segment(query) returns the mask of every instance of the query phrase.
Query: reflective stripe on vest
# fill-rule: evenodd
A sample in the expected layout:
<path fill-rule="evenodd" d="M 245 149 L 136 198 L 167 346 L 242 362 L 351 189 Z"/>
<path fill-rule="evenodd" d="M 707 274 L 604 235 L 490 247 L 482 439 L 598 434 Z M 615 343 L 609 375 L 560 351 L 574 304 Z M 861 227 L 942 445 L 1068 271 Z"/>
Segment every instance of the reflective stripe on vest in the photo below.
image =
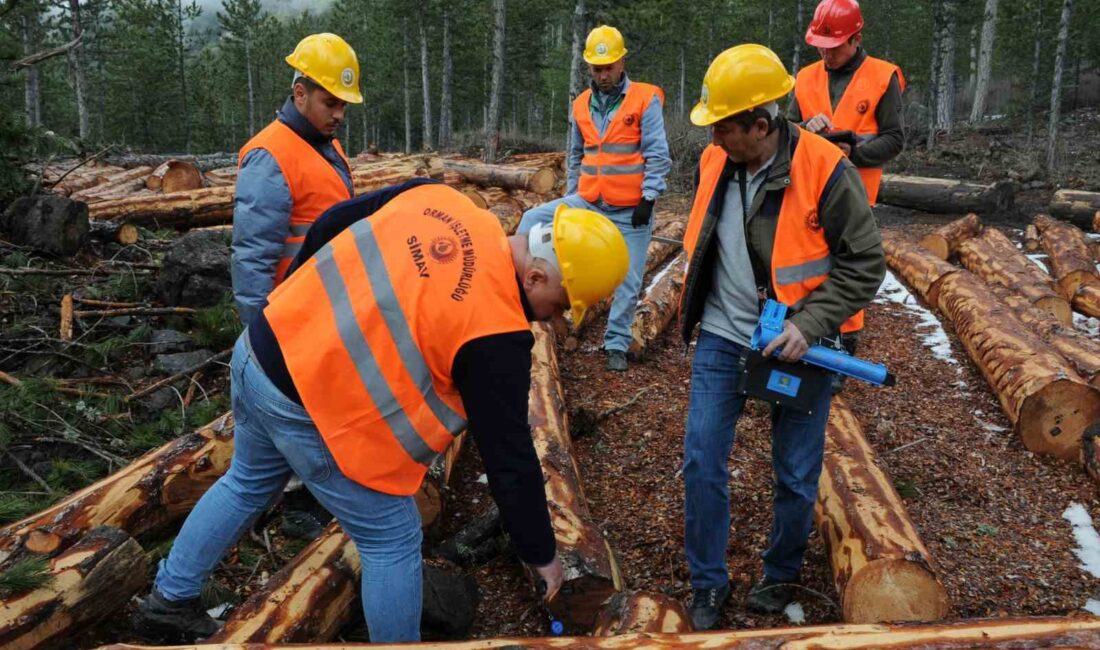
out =
<path fill-rule="evenodd" d="M 430 463 L 466 427 L 465 412 L 451 377 L 451 365 L 462 344 L 483 336 L 527 329 L 510 250 L 499 221 L 489 212 L 478 209 L 462 194 L 444 185 L 424 185 L 401 193 L 368 219 L 361 219 L 336 236 L 271 294 L 265 313 L 303 403 L 344 475 L 359 483 L 389 494 L 412 494 L 417 490 Z"/>
<path fill-rule="evenodd" d="M 819 61 L 800 70 L 796 79 L 795 93 L 802 116 L 807 119 L 818 114 L 824 114 L 830 119 L 836 129 L 853 131 L 860 145 L 878 136 L 879 128 L 875 115 L 878 105 L 889 86 L 891 78 L 896 74 L 901 88 L 904 92 L 905 81 L 901 70 L 894 64 L 868 56 L 853 75 L 834 112 L 830 99 L 828 74 L 823 62 Z M 865 186 L 870 204 L 875 205 L 882 175 L 882 168 L 857 168 Z"/>
<path fill-rule="evenodd" d="M 239 161 L 243 161 L 248 152 L 258 148 L 268 151 L 276 161 L 287 185 L 292 201 L 290 220 L 281 257 L 277 264 L 274 282 L 276 287 L 282 282 L 290 265 L 301 248 L 307 231 L 312 224 L 323 212 L 336 203 L 352 197 L 340 175 L 328 160 L 289 127 L 277 119 L 255 135 L 240 151 Z M 333 139 L 332 144 L 345 165 L 350 166 L 338 140 Z"/>
<path fill-rule="evenodd" d="M 658 86 L 632 81 L 622 102 L 601 136 L 591 116 L 591 89 L 586 90 L 573 101 L 573 115 L 584 142 L 584 156 L 580 165 L 579 194 L 588 201 L 594 202 L 601 198 L 609 204 L 619 206 L 635 206 L 642 200 L 642 184 L 644 180 L 645 160 L 641 152 L 641 118 L 655 95 L 663 104 L 664 94 Z"/>
<path fill-rule="evenodd" d="M 842 155 L 839 149 L 824 139 L 799 129 L 800 138 L 791 161 L 790 184 L 785 187 L 778 217 L 771 259 L 771 283 L 777 299 L 794 308 L 800 307 L 805 298 L 825 280 L 833 267 L 833 259 L 816 214 L 820 196 Z M 699 263 L 699 237 L 727 158 L 724 150 L 712 144 L 704 149 L 699 166 L 699 181 L 684 238 L 684 249 L 688 255 L 689 270 L 685 271 L 685 279 L 690 273 L 690 265 Z M 860 311 L 841 325 L 841 332 L 850 332 L 862 329 L 864 312 Z M 680 306 L 682 315 L 683 293 Z"/>

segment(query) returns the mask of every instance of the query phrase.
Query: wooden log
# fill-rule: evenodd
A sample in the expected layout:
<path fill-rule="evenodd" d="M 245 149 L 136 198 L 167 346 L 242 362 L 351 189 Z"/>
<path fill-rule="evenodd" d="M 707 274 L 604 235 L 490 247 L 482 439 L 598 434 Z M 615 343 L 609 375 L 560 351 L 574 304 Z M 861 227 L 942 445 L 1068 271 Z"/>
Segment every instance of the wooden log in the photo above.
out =
<path fill-rule="evenodd" d="M 1052 279 L 1032 262 L 1026 258 L 1002 232 L 995 228 L 985 228 L 981 234 L 961 243 L 958 248 L 959 259 L 965 267 L 990 284 L 996 284 L 1015 291 L 1027 298 L 1032 304 L 1051 313 L 1064 324 L 1071 325 L 1072 313 L 1069 302 L 1052 288 Z"/>
<path fill-rule="evenodd" d="M 872 623 L 888 621 L 928 621 L 946 618 L 950 608 L 947 592 L 938 577 L 932 558 L 908 516 L 903 502 L 885 473 L 878 467 L 858 421 L 843 399 L 837 395 L 833 400 L 826 430 L 825 454 L 815 512 L 817 526 L 826 543 L 844 620 L 853 623 Z"/>
<path fill-rule="evenodd" d="M 1100 343 L 1072 326 L 1065 326 L 1046 311 L 1033 307 L 1025 298 L 1002 287 L 987 285 L 989 289 L 999 300 L 1012 309 L 1023 324 L 1070 363 L 1082 378 L 1095 387 L 1100 388 Z"/>
<path fill-rule="evenodd" d="M 506 545 L 501 539 L 503 531 L 498 507 L 494 502 L 487 511 L 477 516 L 456 533 L 432 548 L 432 555 L 445 559 L 457 565 L 466 567 L 480 565 L 502 554 Z"/>
<path fill-rule="evenodd" d="M 166 194 L 183 191 L 195 190 L 203 187 L 203 174 L 194 163 L 188 161 L 172 159 L 162 163 L 153 170 L 146 179 L 145 183 L 146 189 L 158 190 Z"/>
<path fill-rule="evenodd" d="M 204 177 L 205 185 L 213 187 L 234 185 L 237 179 L 238 169 L 236 166 L 229 166 L 210 170 L 204 173 Z"/>
<path fill-rule="evenodd" d="M 444 497 L 453 469 L 464 443 L 466 433 L 461 433 L 443 453 L 435 458 L 429 469 L 421 486 L 415 495 L 417 507 L 421 517 L 421 524 L 424 529 L 430 527 L 438 521 L 444 509 L 445 503 Z"/>
<path fill-rule="evenodd" d="M 72 636 L 124 607 L 133 595 L 145 585 L 149 568 L 147 557 L 139 544 L 123 531 L 109 527 L 99 527 L 92 530 L 77 543 L 47 563 L 48 582 L 39 588 L 5 597 L 0 608 L 0 646 L 7 650 L 26 650 L 52 648 L 73 648 Z"/>
<path fill-rule="evenodd" d="M 884 234 L 883 239 L 883 246 L 886 257 L 887 264 L 918 292 L 925 302 L 935 308 L 938 304 L 938 291 L 940 282 L 943 278 L 961 270 L 921 247 L 891 234 Z"/>
<path fill-rule="evenodd" d="M 105 179 L 111 175 L 125 171 L 123 168 L 114 166 L 104 167 L 85 166 L 59 179 L 51 189 L 56 193 L 67 195 L 96 186 L 103 183 Z"/>
<path fill-rule="evenodd" d="M 142 154 L 130 153 L 112 154 L 105 157 L 106 162 L 124 167 L 149 166 L 155 168 L 167 160 L 176 160 L 190 163 L 203 171 L 230 166 L 235 166 L 238 161 L 238 152 L 224 152 L 198 155 L 184 154 Z"/>
<path fill-rule="evenodd" d="M 1072 305 L 1076 311 L 1089 316 L 1100 318 L 1100 286 L 1089 284 L 1080 287 L 1073 297 Z"/>
<path fill-rule="evenodd" d="M 1052 216 L 1069 221 L 1085 230 L 1094 224 L 1097 212 L 1100 211 L 1100 193 L 1067 189 L 1062 189 L 1055 192 L 1050 203 L 1050 212 Z"/>
<path fill-rule="evenodd" d="M 144 179 L 153 169 L 145 166 L 122 171 L 106 177 L 103 182 L 87 189 L 71 193 L 70 198 L 87 202 L 92 202 L 121 194 L 128 194 L 144 186 Z"/>
<path fill-rule="evenodd" d="M 1025 229 L 1024 238 L 1024 249 L 1026 252 L 1033 253 L 1038 251 L 1041 246 L 1040 238 L 1038 230 L 1034 224 L 1028 224 Z"/>
<path fill-rule="evenodd" d="M 140 239 L 140 233 L 137 227 L 132 224 L 120 221 L 90 221 L 88 234 L 89 238 L 106 243 L 117 243 L 124 246 L 135 244 Z"/>
<path fill-rule="evenodd" d="M 878 198 L 879 202 L 926 212 L 951 214 L 964 213 L 994 213 L 1011 211 L 1014 206 L 1014 195 L 1018 186 L 1014 181 L 1001 181 L 991 185 L 961 180 L 884 174 Z"/>
<path fill-rule="evenodd" d="M 62 297 L 60 305 L 60 314 L 59 339 L 63 341 L 71 341 L 73 336 L 74 303 L 72 294 L 68 293 Z"/>
<path fill-rule="evenodd" d="M 352 613 L 351 606 L 356 597 L 361 562 L 355 546 L 334 520 L 325 531 L 271 578 L 263 589 L 256 591 L 232 615 L 221 630 L 206 641 L 211 644 L 323 642 L 333 638 Z"/>
<path fill-rule="evenodd" d="M 212 187 L 168 194 L 158 194 L 99 202 L 89 206 L 89 217 L 94 220 L 104 220 L 127 221 L 136 225 L 151 228 L 169 228 L 186 229 L 231 223 L 233 212 L 234 187 Z"/>
<path fill-rule="evenodd" d="M 958 244 L 978 234 L 982 227 L 980 220 L 976 214 L 971 213 L 964 217 L 940 227 L 933 233 L 920 240 L 920 246 L 928 250 L 941 259 L 948 260 L 953 256 Z"/>
<path fill-rule="evenodd" d="M 409 644 L 310 644 L 317 650 L 490 650 L 496 648 L 512 650 L 701 650 L 712 649 L 735 650 L 853 650 L 858 649 L 899 650 L 1017 650 L 1021 648 L 1100 649 L 1100 619 L 1089 616 L 1075 617 L 1053 617 L 975 619 L 933 624 L 851 624 L 750 629 L 681 634 L 656 635 L 644 633 L 595 638 L 586 636 L 568 637 L 480 639 L 471 641 Z M 170 650 L 280 650 L 276 647 L 259 648 L 240 644 L 207 644 L 203 645 L 175 646 Z M 98 650 L 152 650 L 152 646 L 113 644 Z"/>
<path fill-rule="evenodd" d="M 564 583 L 562 589 L 549 605 L 552 612 L 565 625 L 566 629 L 586 632 L 592 629 L 602 604 L 614 593 L 621 590 L 621 578 L 615 556 L 592 517 L 585 499 L 578 469 L 573 455 L 563 392 L 560 379 L 554 333 L 548 323 L 535 323 L 532 328 L 535 338 L 532 354 L 532 369 L 528 416 L 535 448 L 546 480 L 545 487 L 551 519 L 564 572 Z"/>
<path fill-rule="evenodd" d="M 465 177 L 468 181 L 484 187 L 496 187 L 506 189 L 522 189 L 541 194 L 551 191 L 558 180 L 553 168 L 545 167 L 537 168 L 503 165 L 496 165 L 470 161 L 446 160 L 444 164 L 445 168 L 458 173 Z"/>
<path fill-rule="evenodd" d="M 1100 419 L 1100 392 L 1087 384 L 1067 361 L 1030 331 L 1010 309 L 995 299 L 985 284 L 972 274 L 960 272 L 945 277 L 940 284 L 939 307 L 951 320 L 959 339 L 998 397 L 1006 414 L 1028 450 L 1069 460 L 1077 458 L 1082 432 Z"/>
<path fill-rule="evenodd" d="M 522 205 L 505 191 L 499 188 L 487 188 L 479 192 L 488 204 L 488 210 L 498 217 L 506 233 L 510 235 L 514 233 L 520 222 L 524 211 Z"/>
<path fill-rule="evenodd" d="M 394 159 L 384 159 L 376 162 L 366 163 L 353 163 L 351 171 L 353 177 L 366 177 L 399 173 L 404 174 L 410 178 L 418 176 L 434 178 L 440 180 L 444 179 L 445 169 L 443 161 L 439 156 L 432 154 L 418 154 Z"/>
<path fill-rule="evenodd" d="M 143 456 L 121 470 L 73 494 L 47 509 L 0 529 L 0 571 L 26 559 L 37 556 L 53 557 L 72 545 L 96 526 L 110 526 L 122 529 L 135 537 L 154 531 L 186 514 L 209 487 L 228 469 L 233 447 L 233 422 L 231 414 L 227 413 L 200 429 L 171 441 Z"/>
<path fill-rule="evenodd" d="M 604 637 L 628 634 L 682 634 L 694 631 L 690 615 L 679 601 L 658 593 L 632 591 L 615 593 L 599 614 L 593 633 L 593 637 Z"/>
<path fill-rule="evenodd" d="M 1034 224 L 1042 236 L 1042 246 L 1048 257 L 1052 276 L 1055 280 L 1057 289 L 1066 298 L 1072 301 L 1079 288 L 1084 285 L 1100 286 L 1100 280 L 1086 236 L 1081 230 L 1070 224 L 1054 219 L 1047 215 L 1039 214 L 1034 217 Z"/>
<path fill-rule="evenodd" d="M 651 282 L 645 290 L 643 299 L 639 302 L 632 325 L 632 339 L 629 351 L 642 358 L 651 344 L 657 339 L 676 315 L 683 282 L 686 263 L 686 254 L 682 252 L 669 262 Z"/>
<path fill-rule="evenodd" d="M 547 167 L 564 172 L 566 168 L 566 155 L 564 151 L 557 151 L 553 152 L 529 153 L 512 154 L 508 159 L 506 163 L 516 166 L 542 168 Z"/>
<path fill-rule="evenodd" d="M 87 241 L 89 226 L 88 208 L 85 203 L 52 194 L 40 194 L 18 198 L 9 205 L 0 219 L 0 227 L 10 233 L 10 241 L 54 256 L 65 257 L 75 255 Z"/>

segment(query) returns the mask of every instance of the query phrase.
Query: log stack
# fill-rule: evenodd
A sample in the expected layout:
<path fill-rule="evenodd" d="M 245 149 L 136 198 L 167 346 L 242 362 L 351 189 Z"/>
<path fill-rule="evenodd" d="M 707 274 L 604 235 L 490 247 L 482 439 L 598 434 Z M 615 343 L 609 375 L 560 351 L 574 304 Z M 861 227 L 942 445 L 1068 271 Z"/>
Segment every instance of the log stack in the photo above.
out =
<path fill-rule="evenodd" d="M 843 399 L 838 396 L 833 399 L 826 430 L 825 454 L 815 514 L 818 529 L 826 542 L 844 620 L 851 623 L 872 623 L 890 621 L 929 621 L 945 618 L 950 608 L 948 597 L 931 557 L 908 516 L 904 505 L 889 479 L 877 465 L 857 419 Z"/>
<path fill-rule="evenodd" d="M 1014 208 L 1014 197 L 1017 187 L 1015 181 L 1002 181 L 990 185 L 960 180 L 884 174 L 878 198 L 879 202 L 900 207 L 933 213 L 953 214 L 973 212 L 983 214 L 1007 212 Z"/>
<path fill-rule="evenodd" d="M 1034 224 L 1042 236 L 1042 246 L 1048 256 L 1052 275 L 1056 281 L 1056 287 L 1077 311 L 1089 316 L 1100 317 L 1100 279 L 1087 238 L 1081 230 L 1070 224 L 1054 219 L 1047 215 L 1039 214 L 1034 219 Z"/>
<path fill-rule="evenodd" d="M 1086 229 L 1093 225 L 1097 213 L 1100 209 L 1100 193 L 1076 190 L 1064 189 L 1055 192 L 1050 203 L 1050 212 L 1053 216 L 1073 223 L 1082 229 Z"/>
<path fill-rule="evenodd" d="M 977 215 L 972 213 L 964 217 L 941 227 L 931 234 L 920 240 L 920 245 L 931 252 L 942 260 L 948 260 L 953 257 L 959 244 L 981 232 L 982 225 Z"/>

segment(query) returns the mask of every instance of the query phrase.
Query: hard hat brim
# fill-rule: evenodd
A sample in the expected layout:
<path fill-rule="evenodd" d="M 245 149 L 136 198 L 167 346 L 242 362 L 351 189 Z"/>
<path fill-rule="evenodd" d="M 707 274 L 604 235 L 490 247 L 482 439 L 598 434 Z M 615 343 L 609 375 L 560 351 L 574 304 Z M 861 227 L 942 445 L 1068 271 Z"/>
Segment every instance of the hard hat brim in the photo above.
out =
<path fill-rule="evenodd" d="M 852 35 L 845 35 L 833 37 L 820 35 L 808 30 L 805 36 L 805 42 L 809 45 L 816 48 L 829 49 L 835 48 L 847 42 Z"/>
<path fill-rule="evenodd" d="M 596 56 L 582 55 L 585 62 L 591 65 L 610 65 L 624 58 L 626 54 L 625 49 L 622 54 L 617 57 L 614 57 L 610 55 L 604 56 Z"/>
<path fill-rule="evenodd" d="M 709 126 L 728 117 L 766 104 L 773 101 L 777 101 L 788 95 L 794 87 L 794 78 L 788 75 L 785 83 L 783 92 L 772 97 L 765 97 L 758 100 L 752 105 L 738 107 L 719 113 L 713 111 L 708 108 L 700 101 L 691 109 L 690 120 L 694 125 L 702 127 Z"/>
<path fill-rule="evenodd" d="M 698 102 L 692 109 L 690 113 L 690 119 L 693 124 L 702 127 L 709 126 L 724 118 L 721 116 L 717 116 L 708 109 L 702 102 Z"/>

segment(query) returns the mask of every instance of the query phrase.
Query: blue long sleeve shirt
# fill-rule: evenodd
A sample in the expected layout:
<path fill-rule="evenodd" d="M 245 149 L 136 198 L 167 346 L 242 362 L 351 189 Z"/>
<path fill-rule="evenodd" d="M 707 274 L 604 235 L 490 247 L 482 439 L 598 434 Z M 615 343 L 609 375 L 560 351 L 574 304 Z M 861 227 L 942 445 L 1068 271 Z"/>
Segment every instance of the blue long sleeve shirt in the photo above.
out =
<path fill-rule="evenodd" d="M 242 323 L 248 324 L 256 311 L 262 307 L 273 288 L 276 267 L 283 254 L 293 203 L 288 184 L 274 156 L 266 149 L 254 149 L 247 154 L 241 162 L 237 180 L 234 209 L 231 269 L 235 303 Z M 334 167 L 352 193 L 352 185 L 349 170 L 336 150 L 332 139 L 320 133 L 295 107 L 289 97 L 277 114 L 277 118 L 310 144 Z"/>
<path fill-rule="evenodd" d="M 654 96 L 641 117 L 641 153 L 646 162 L 642 189 L 643 199 L 654 201 L 667 187 L 665 179 L 671 168 L 671 162 L 664 123 L 662 106 L 659 98 Z M 601 93 L 595 84 L 591 83 L 592 95 L 590 110 L 594 124 L 602 137 L 619 108 L 631 83 L 625 73 L 622 82 L 612 94 Z M 578 190 L 581 161 L 583 157 L 584 139 L 574 118 L 572 124 L 572 145 L 569 151 L 566 194 L 575 194 Z M 601 197 L 599 204 L 605 205 Z"/>

